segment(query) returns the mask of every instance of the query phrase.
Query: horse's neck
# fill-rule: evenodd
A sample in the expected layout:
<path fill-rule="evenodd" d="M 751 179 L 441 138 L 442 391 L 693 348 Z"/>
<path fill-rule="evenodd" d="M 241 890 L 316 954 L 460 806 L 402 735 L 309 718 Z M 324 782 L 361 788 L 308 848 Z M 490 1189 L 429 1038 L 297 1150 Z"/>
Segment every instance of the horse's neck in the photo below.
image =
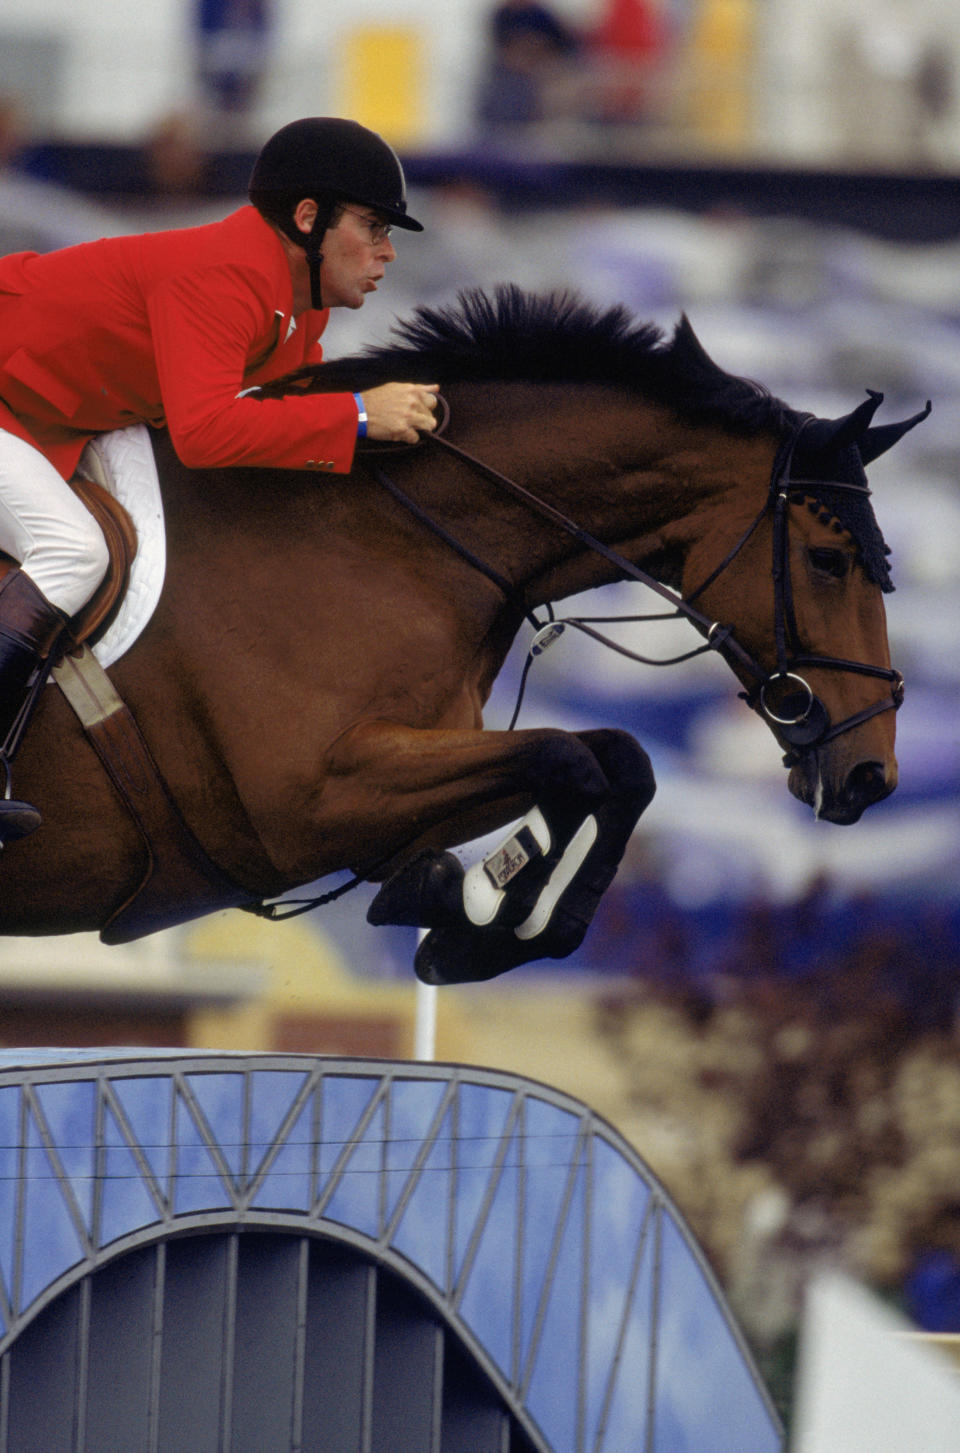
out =
<path fill-rule="evenodd" d="M 475 456 L 538 496 L 580 528 L 671 583 L 680 585 L 690 558 L 705 552 L 721 558 L 720 544 L 729 536 L 731 544 L 760 505 L 774 447 L 771 438 L 739 439 L 717 427 L 681 422 L 671 411 L 610 390 L 572 390 L 528 385 L 504 389 L 499 399 L 491 388 L 457 401 L 450 434 Z M 515 584 L 523 586 L 530 606 L 557 599 L 615 580 L 618 568 L 606 558 L 583 547 L 567 531 L 539 515 L 535 507 L 469 464 L 456 464 L 456 499 L 477 501 L 463 521 L 472 548 Z M 444 513 L 444 502 L 438 494 L 436 507 Z M 449 474 L 444 490 L 450 499 Z"/>

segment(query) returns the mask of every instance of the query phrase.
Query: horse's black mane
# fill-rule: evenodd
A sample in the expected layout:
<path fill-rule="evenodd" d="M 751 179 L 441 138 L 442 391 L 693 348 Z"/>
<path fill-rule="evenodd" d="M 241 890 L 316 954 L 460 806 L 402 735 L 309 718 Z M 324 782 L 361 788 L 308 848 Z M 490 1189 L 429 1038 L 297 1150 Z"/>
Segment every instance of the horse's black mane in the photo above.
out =
<path fill-rule="evenodd" d="M 490 294 L 477 290 L 461 293 L 453 306 L 420 309 L 393 329 L 397 341 L 369 348 L 361 354 L 304 370 L 263 390 L 271 395 L 306 385 L 326 391 L 349 384 L 353 390 L 396 378 L 445 384 L 457 381 L 613 382 L 633 388 L 687 416 L 706 418 L 749 433 L 768 427 L 778 429 L 793 415 L 789 409 L 759 384 L 727 374 L 705 353 L 685 315 L 669 341 L 654 324 L 636 322 L 625 307 L 597 308 L 571 292 L 530 294 L 511 284 Z"/>
<path fill-rule="evenodd" d="M 636 389 L 646 397 L 669 406 L 690 419 L 716 423 L 746 435 L 768 429 L 781 434 L 797 425 L 801 416 L 759 384 L 727 373 L 709 357 L 684 314 L 669 338 L 654 324 L 635 321 L 624 306 L 598 308 L 569 291 L 533 295 L 509 284 L 489 294 L 481 290 L 461 292 L 455 305 L 438 308 L 423 307 L 394 327 L 395 342 L 370 347 L 358 355 L 302 369 L 262 388 L 261 397 L 277 397 L 293 391 L 362 390 L 390 380 L 449 383 L 461 381 L 608 382 Z M 891 589 L 885 546 L 865 490 L 862 495 L 825 488 L 813 492 L 858 543 L 867 576 L 886 589 Z"/>

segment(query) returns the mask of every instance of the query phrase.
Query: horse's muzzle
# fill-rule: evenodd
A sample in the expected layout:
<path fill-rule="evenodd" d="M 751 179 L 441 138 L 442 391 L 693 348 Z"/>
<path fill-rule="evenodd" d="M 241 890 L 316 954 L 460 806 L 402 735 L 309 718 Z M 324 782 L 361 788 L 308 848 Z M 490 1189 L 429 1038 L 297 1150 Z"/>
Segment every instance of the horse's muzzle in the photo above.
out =
<path fill-rule="evenodd" d="M 817 818 L 838 825 L 850 825 L 857 822 L 868 808 L 890 795 L 898 783 L 895 763 L 889 769 L 881 761 L 865 760 L 857 763 L 849 769 L 838 785 L 831 783 L 826 762 L 817 751 L 795 754 L 789 777 L 789 789 L 796 798 L 812 807 Z"/>

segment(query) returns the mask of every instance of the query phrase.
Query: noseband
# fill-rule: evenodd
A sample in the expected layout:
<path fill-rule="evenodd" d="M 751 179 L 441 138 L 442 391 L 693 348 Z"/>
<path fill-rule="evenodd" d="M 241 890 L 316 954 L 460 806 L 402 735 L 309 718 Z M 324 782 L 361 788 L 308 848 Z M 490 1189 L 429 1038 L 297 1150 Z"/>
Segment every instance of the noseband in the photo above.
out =
<path fill-rule="evenodd" d="M 846 482 L 792 479 L 791 469 L 797 441 L 811 416 L 802 416 L 779 447 L 774 460 L 767 499 L 753 522 L 714 570 L 686 599 L 577 525 L 554 506 L 444 437 L 450 409 L 441 397 L 441 416 L 437 431 L 420 440 L 445 450 L 493 481 L 590 550 L 611 562 L 619 573 L 648 587 L 673 605 L 669 618 L 684 617 L 706 638 L 703 646 L 668 660 L 651 660 L 612 642 L 580 621 L 540 623 L 522 603 L 517 604 L 540 634 L 559 633 L 569 622 L 630 658 L 651 665 L 670 665 L 714 649 L 753 679 L 753 685 L 740 696 L 772 725 L 776 733 L 793 749 L 784 756 L 784 765 L 795 766 L 803 757 L 882 712 L 899 709 L 904 697 L 903 676 L 895 669 L 803 652 L 796 623 L 789 559 L 789 506 L 792 500 L 813 494 L 816 485 L 868 493 L 866 486 Z M 768 515 L 772 515 L 775 669 L 768 672 L 736 639 L 731 628 L 702 614 L 692 603 L 726 571 Z M 826 706 L 798 669 L 812 667 L 875 677 L 891 684 L 889 696 L 833 725 Z M 518 592 L 504 577 L 460 543 L 400 489 L 376 463 L 372 471 L 386 491 L 467 562 L 494 583 L 508 599 L 516 601 Z"/>

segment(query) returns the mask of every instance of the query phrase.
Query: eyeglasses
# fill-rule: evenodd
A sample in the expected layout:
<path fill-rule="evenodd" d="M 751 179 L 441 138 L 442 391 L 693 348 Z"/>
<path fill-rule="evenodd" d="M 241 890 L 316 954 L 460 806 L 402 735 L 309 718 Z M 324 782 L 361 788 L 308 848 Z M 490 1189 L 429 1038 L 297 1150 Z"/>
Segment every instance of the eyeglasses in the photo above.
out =
<path fill-rule="evenodd" d="M 364 223 L 368 230 L 371 244 L 378 245 L 385 241 L 390 235 L 393 230 L 393 224 L 384 223 L 374 218 L 361 213 L 350 207 L 342 206 L 342 212 L 348 212 Z"/>

